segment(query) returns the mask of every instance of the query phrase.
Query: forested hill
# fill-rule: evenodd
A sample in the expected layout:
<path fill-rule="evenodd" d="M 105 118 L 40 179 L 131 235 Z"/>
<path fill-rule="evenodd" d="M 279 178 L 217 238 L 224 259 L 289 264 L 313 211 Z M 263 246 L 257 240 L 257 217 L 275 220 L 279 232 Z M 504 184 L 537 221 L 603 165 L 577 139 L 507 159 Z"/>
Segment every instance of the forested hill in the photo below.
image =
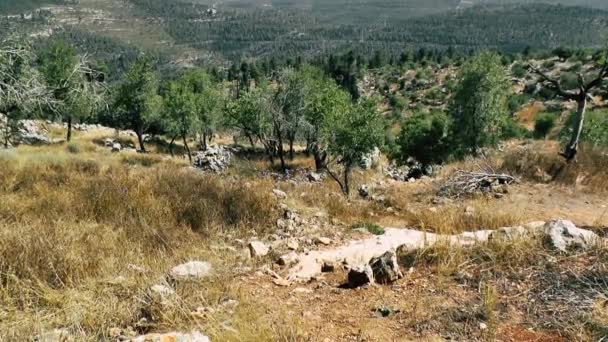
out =
<path fill-rule="evenodd" d="M 178 64 L 217 63 L 247 59 L 270 58 L 281 60 L 299 57 L 304 59 L 343 53 L 351 49 L 357 54 L 370 56 L 379 50 L 386 56 L 397 57 L 406 50 L 425 48 L 443 50 L 451 47 L 465 51 L 487 48 L 494 48 L 510 52 L 519 52 L 527 46 L 539 49 L 552 49 L 559 46 L 582 48 L 593 48 L 605 45 L 608 38 L 608 11 L 599 8 L 608 8 L 608 1 L 584 0 L 568 1 L 572 4 L 598 7 L 578 7 L 553 4 L 567 2 L 563 0 L 530 1 L 510 0 L 403 0 L 226 0 L 218 2 L 209 0 L 0 0 L 0 12 L 15 14 L 39 6 L 55 4 L 56 8 L 51 11 L 44 11 L 30 19 L 0 18 L 0 27 L 6 28 L 0 34 L 28 28 L 31 35 L 44 39 L 50 34 L 63 37 L 90 51 L 97 51 L 121 70 L 137 49 L 152 51 Z"/>

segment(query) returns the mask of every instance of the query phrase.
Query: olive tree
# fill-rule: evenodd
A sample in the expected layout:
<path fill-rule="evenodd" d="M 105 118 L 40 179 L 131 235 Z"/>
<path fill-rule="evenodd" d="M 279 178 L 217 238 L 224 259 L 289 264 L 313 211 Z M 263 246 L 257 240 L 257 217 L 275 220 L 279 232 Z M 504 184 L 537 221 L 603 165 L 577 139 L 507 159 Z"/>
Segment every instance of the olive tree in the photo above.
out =
<path fill-rule="evenodd" d="M 217 128 L 220 123 L 220 110 L 223 103 L 223 95 L 219 86 L 208 73 L 201 69 L 197 69 L 186 72 L 182 77 L 182 81 L 193 94 L 196 108 L 196 124 L 195 131 L 199 134 L 201 147 L 204 151 L 207 147 L 207 143 Z"/>
<path fill-rule="evenodd" d="M 114 95 L 113 108 L 116 114 L 115 123 L 118 127 L 133 130 L 137 136 L 141 151 L 145 152 L 143 135 L 150 126 L 158 120 L 160 110 L 162 103 L 162 98 L 158 95 L 159 83 L 153 62 L 151 59 L 145 56 L 140 56 L 131 67 L 124 78 L 114 90 Z"/>
<path fill-rule="evenodd" d="M 20 121 L 26 113 L 41 105 L 49 103 L 50 99 L 47 89 L 41 81 L 41 77 L 33 65 L 35 57 L 28 42 L 20 37 L 16 36 L 9 36 L 0 42 L 0 137 L 5 148 L 10 146 L 14 137 L 20 129 Z"/>
<path fill-rule="evenodd" d="M 183 77 L 182 78 L 169 84 L 168 90 L 165 95 L 164 104 L 164 110 L 163 121 L 165 130 L 172 136 L 171 147 L 176 137 L 181 137 L 188 154 L 189 161 L 192 162 L 192 154 L 187 142 L 188 136 L 194 132 L 198 126 L 197 107 L 197 97 L 191 84 L 187 78 Z"/>
<path fill-rule="evenodd" d="M 453 120 L 452 137 L 455 144 L 454 148 L 457 154 L 466 154 L 475 153 L 481 148 L 497 145 L 501 137 L 503 129 L 508 118 L 508 101 L 510 90 L 510 84 L 507 71 L 501 62 L 501 58 L 497 53 L 484 52 L 475 56 L 462 66 L 459 76 L 459 81 L 449 108 Z"/>
<path fill-rule="evenodd" d="M 377 109 L 376 103 L 370 100 L 366 100 L 350 106 L 346 112 L 339 112 L 326 119 L 323 129 L 323 136 L 328 150 L 329 158 L 326 169 L 331 177 L 338 183 L 343 193 L 348 196 L 350 193 L 350 178 L 352 170 L 358 164 L 362 156 L 369 153 L 375 148 L 383 145 L 385 136 L 384 123 Z M 341 177 L 336 171 L 335 166 L 340 166 L 342 174 Z"/>
<path fill-rule="evenodd" d="M 602 87 L 608 75 L 608 52 L 605 52 L 595 64 L 592 69 L 577 74 L 574 86 L 566 87 L 563 83 L 563 78 L 550 76 L 538 66 L 531 65 L 531 70 L 540 77 L 539 82 L 556 93 L 560 97 L 569 101 L 575 101 L 577 104 L 577 109 L 574 115 L 574 120 L 571 120 L 571 135 L 568 143 L 560 154 L 569 162 L 574 161 L 577 154 L 584 126 L 587 107 L 593 90 Z"/>
<path fill-rule="evenodd" d="M 48 89 L 52 95 L 53 100 L 48 108 L 54 115 L 59 117 L 67 123 L 67 141 L 71 141 L 72 131 L 72 125 L 75 120 L 81 120 L 92 114 L 100 100 L 99 91 L 100 74 L 89 66 L 85 56 L 80 56 L 74 48 L 61 41 L 54 41 L 41 55 L 41 71 Z"/>

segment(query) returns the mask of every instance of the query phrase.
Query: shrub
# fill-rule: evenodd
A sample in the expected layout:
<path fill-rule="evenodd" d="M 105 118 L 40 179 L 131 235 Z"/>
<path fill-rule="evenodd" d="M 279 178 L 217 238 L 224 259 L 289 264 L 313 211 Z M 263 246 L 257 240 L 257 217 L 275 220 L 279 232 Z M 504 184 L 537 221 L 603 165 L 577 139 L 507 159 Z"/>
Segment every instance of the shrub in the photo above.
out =
<path fill-rule="evenodd" d="M 603 110 L 595 111 L 588 112 L 586 118 L 581 137 L 581 141 L 588 145 L 597 146 L 608 146 L 608 112 Z M 575 112 L 568 119 L 560 133 L 560 140 L 567 141 L 571 138 L 573 124 L 573 120 L 575 120 Z"/>
<path fill-rule="evenodd" d="M 534 134 L 535 138 L 540 139 L 544 139 L 550 132 L 555 126 L 557 118 L 556 114 L 550 113 L 539 113 L 536 118 L 535 123 L 534 130 Z"/>
<path fill-rule="evenodd" d="M 522 78 L 526 76 L 528 71 L 524 65 L 520 63 L 515 63 L 511 68 L 511 72 L 513 76 L 518 78 Z"/>
<path fill-rule="evenodd" d="M 384 228 L 376 224 L 368 222 L 359 222 L 361 223 L 357 223 L 352 226 L 352 229 L 364 229 L 374 235 L 383 235 L 385 232 Z"/>
<path fill-rule="evenodd" d="M 405 163 L 410 156 L 424 164 L 440 163 L 446 159 L 450 151 L 450 147 L 448 141 L 448 136 L 451 122 L 448 116 L 442 112 L 436 112 L 431 114 L 418 113 L 414 116 L 405 120 L 402 130 L 397 140 L 397 144 L 399 148 L 397 158 L 401 163 Z"/>
<path fill-rule="evenodd" d="M 67 148 L 68 152 L 73 154 L 77 154 L 81 152 L 81 146 L 75 143 L 69 143 L 67 146 Z"/>
<path fill-rule="evenodd" d="M 476 153 L 481 148 L 496 146 L 503 135 L 502 130 L 505 121 L 508 117 L 508 108 L 507 103 L 511 87 L 506 70 L 501 63 L 500 55 L 486 52 L 476 56 L 466 63 L 462 68 L 459 75 L 459 83 L 453 97 L 449 108 L 453 121 L 452 129 L 455 152 L 460 156 Z"/>
<path fill-rule="evenodd" d="M 510 118 L 505 120 L 503 125 L 502 132 L 502 139 L 526 138 L 530 137 L 530 132 L 524 127 L 518 124 L 517 120 Z"/>

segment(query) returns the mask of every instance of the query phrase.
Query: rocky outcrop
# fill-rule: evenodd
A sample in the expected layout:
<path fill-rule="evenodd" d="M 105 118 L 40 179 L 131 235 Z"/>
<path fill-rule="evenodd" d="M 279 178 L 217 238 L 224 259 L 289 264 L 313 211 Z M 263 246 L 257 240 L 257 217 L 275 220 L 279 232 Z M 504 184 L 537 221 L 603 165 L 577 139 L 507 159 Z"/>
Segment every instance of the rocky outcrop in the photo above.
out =
<path fill-rule="evenodd" d="M 381 153 L 378 147 L 375 147 L 371 152 L 366 154 L 361 157 L 360 163 L 360 167 L 365 170 L 369 170 L 371 169 L 379 163 Z"/>
<path fill-rule="evenodd" d="M 232 152 L 228 149 L 224 147 L 220 146 L 209 146 L 207 150 L 196 153 L 193 159 L 193 165 L 197 168 L 206 171 L 217 173 L 222 173 L 230 166 L 232 157 Z"/>
<path fill-rule="evenodd" d="M 539 221 L 513 227 L 506 227 L 496 230 L 483 230 L 452 235 L 443 235 L 408 229 L 385 228 L 385 234 L 353 241 L 347 244 L 333 249 L 313 251 L 299 255 L 297 263 L 289 270 L 288 281 L 308 281 L 322 273 L 325 264 L 341 264 L 360 271 L 362 266 L 369 266 L 371 262 L 376 264 L 377 273 L 382 279 L 391 281 L 400 275 L 397 263 L 388 252 L 401 249 L 414 250 L 442 242 L 464 246 L 485 242 L 491 239 L 506 238 L 504 239 L 526 238 L 535 235 L 544 236 L 556 250 L 564 252 L 574 249 L 586 249 L 592 246 L 599 238 L 595 233 L 578 228 L 570 221 L 559 220 L 546 223 Z"/>
<path fill-rule="evenodd" d="M 381 257 L 373 258 L 370 262 L 370 266 L 373 272 L 374 281 L 380 284 L 388 284 L 393 282 L 403 277 L 403 275 L 398 264 L 397 257 L 395 251 L 391 250 L 384 253 Z"/>
<path fill-rule="evenodd" d="M 546 236 L 546 240 L 550 246 L 563 253 L 574 250 L 586 250 L 599 240 L 599 236 L 591 231 L 578 228 L 570 221 L 564 220 L 555 220 L 557 221 L 548 222 L 544 227 Z"/>

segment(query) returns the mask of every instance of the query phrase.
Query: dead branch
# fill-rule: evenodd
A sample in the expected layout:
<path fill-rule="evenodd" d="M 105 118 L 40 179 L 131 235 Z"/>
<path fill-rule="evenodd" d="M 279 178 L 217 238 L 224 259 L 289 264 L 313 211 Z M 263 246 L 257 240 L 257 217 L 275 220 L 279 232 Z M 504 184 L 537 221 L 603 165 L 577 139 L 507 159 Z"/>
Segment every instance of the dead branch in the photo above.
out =
<path fill-rule="evenodd" d="M 439 195 L 441 196 L 457 198 L 478 193 L 485 193 L 492 192 L 497 187 L 503 185 L 507 185 L 518 182 L 516 178 L 507 174 L 490 173 L 482 172 L 474 172 L 459 170 L 439 189 Z"/>

